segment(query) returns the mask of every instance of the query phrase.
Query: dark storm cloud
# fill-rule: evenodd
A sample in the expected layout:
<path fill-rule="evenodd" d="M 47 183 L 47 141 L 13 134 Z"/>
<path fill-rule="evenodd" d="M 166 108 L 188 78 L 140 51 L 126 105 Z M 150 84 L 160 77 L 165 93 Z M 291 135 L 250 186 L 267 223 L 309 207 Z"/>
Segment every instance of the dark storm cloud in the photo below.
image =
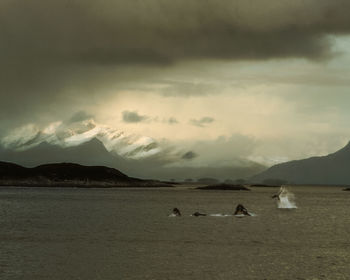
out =
<path fill-rule="evenodd" d="M 172 125 L 177 124 L 179 123 L 177 119 L 173 117 L 165 118 L 161 118 L 157 116 L 154 117 L 145 115 L 141 115 L 136 111 L 127 111 L 127 110 L 122 112 L 122 120 L 126 123 L 138 123 L 142 122 L 153 123 L 162 123 Z"/>
<path fill-rule="evenodd" d="M 216 120 L 210 117 L 204 117 L 200 119 L 192 119 L 190 120 L 190 124 L 195 125 L 193 126 L 204 127 L 206 125 L 211 123 L 215 121 Z"/>
<path fill-rule="evenodd" d="M 266 0 L 255 2 L 240 0 L 209 1 L 195 0 L 190 2 L 183 0 L 174 1 L 162 0 L 128 1 L 101 1 L 83 0 L 69 1 L 13 0 L 1 2 L 1 34 L 3 39 L 2 51 L 7 53 L 11 59 L 39 59 L 36 63 L 49 62 L 54 63 L 71 62 L 102 65 L 130 63 L 145 64 L 151 63 L 160 64 L 167 64 L 180 59 L 201 57 L 214 58 L 248 59 L 291 56 L 302 57 L 318 57 L 326 55 L 329 45 L 322 39 L 322 35 L 334 33 L 344 33 L 350 30 L 348 12 L 350 5 L 349 1 L 313 0 L 308 1 Z"/>
<path fill-rule="evenodd" d="M 350 19 L 348 15 L 350 1 L 344 0 L 333 1 L 329 0 L 263 0 L 259 1 L 229 0 L 218 1 L 214 0 L 173 1 L 163 0 L 125 1 L 59 0 L 2 0 L 0 4 L 0 61 L 0 120 L 9 119 L 13 122 L 43 117 L 43 111 L 49 116 L 76 111 L 76 106 L 81 106 L 88 102 L 93 102 L 93 96 L 117 81 L 121 82 L 127 79 L 137 79 L 139 74 L 129 69 L 126 74 L 112 72 L 117 68 L 152 66 L 172 66 L 181 61 L 200 59 L 218 59 L 247 60 L 277 58 L 302 57 L 313 59 L 322 59 L 331 56 L 331 41 L 325 35 L 332 34 L 347 34 L 350 29 Z M 192 84 L 184 87 L 184 94 L 192 89 Z M 167 94 L 172 95 L 177 94 L 170 90 Z M 141 76 L 147 76 L 145 70 Z M 57 110 L 57 106 L 61 106 L 62 110 Z"/>
<path fill-rule="evenodd" d="M 123 111 L 122 114 L 122 118 L 124 122 L 129 123 L 137 123 L 145 121 L 149 119 L 147 116 L 138 114 L 136 111 Z"/>
<path fill-rule="evenodd" d="M 68 123 L 72 123 L 79 122 L 90 119 L 94 118 L 94 116 L 93 115 L 88 113 L 84 111 L 79 111 L 75 113 L 68 121 Z"/>
<path fill-rule="evenodd" d="M 170 117 L 167 121 L 168 124 L 177 124 L 178 122 L 176 118 L 172 117 Z"/>
<path fill-rule="evenodd" d="M 186 153 L 182 155 L 182 159 L 184 159 L 189 160 L 197 157 L 198 156 L 195 152 L 191 151 L 190 151 L 186 152 Z"/>

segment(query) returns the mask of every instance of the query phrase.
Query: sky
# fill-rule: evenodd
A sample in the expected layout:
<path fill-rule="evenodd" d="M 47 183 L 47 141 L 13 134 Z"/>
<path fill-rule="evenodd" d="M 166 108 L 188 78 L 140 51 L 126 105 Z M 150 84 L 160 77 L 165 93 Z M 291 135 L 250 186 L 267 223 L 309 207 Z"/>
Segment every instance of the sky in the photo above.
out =
<path fill-rule="evenodd" d="M 55 0 L 2 0 L 0 4 L 0 136 L 0 143 L 11 147 L 39 131 L 55 135 L 64 128 L 72 133 L 81 134 L 68 125 L 81 121 L 88 127 L 103 127 L 103 131 L 119 131 L 129 136 L 128 141 L 155 145 L 151 152 L 134 157 L 154 156 L 167 158 L 166 165 L 176 167 L 227 166 L 257 163 L 269 166 L 281 162 L 334 152 L 350 141 L 349 121 L 350 87 L 350 19 L 348 15 L 350 2 L 343 0 L 258 0 L 215 1 L 211 0 L 176 1 L 158 0 L 129 1 Z M 105 136 L 104 145 L 111 145 Z"/>

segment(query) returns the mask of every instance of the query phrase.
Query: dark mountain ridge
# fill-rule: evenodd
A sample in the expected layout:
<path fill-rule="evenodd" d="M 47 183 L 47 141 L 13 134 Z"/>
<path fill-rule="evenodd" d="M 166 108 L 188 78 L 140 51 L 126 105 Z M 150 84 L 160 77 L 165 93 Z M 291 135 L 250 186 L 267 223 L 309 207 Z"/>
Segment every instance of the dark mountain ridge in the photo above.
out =
<path fill-rule="evenodd" d="M 148 180 L 143 180 L 129 177 L 116 169 L 103 166 L 84 166 L 79 164 L 69 163 L 64 163 L 46 164 L 31 168 L 26 168 L 16 164 L 5 162 L 0 162 L 0 185 L 5 186 L 48 186 L 71 187 L 156 187 L 172 186 L 158 181 Z"/>
<path fill-rule="evenodd" d="M 280 180 L 290 184 L 302 184 L 339 185 L 346 185 L 350 184 L 350 141 L 345 147 L 333 153 L 326 156 L 320 156 L 299 160 L 295 160 L 275 165 L 263 172 L 256 175 L 251 178 L 251 182 L 262 182 L 270 180 Z"/>

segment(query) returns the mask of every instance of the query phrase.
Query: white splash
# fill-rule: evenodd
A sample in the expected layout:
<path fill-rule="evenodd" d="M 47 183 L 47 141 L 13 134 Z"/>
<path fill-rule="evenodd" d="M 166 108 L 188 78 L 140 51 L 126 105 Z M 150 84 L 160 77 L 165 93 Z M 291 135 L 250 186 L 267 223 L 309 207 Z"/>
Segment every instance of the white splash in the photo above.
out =
<path fill-rule="evenodd" d="M 229 214 L 223 214 L 220 213 L 216 214 L 209 214 L 209 216 L 216 217 L 229 217 L 233 215 Z"/>
<path fill-rule="evenodd" d="M 173 213 L 172 213 L 167 216 L 169 217 L 178 217 L 178 215 L 176 215 Z"/>
<path fill-rule="evenodd" d="M 278 208 L 287 209 L 292 209 L 297 208 L 295 201 L 295 197 L 293 193 L 289 191 L 286 187 L 282 186 L 281 187 L 278 196 L 279 200 L 278 198 L 277 205 L 278 203 Z"/>

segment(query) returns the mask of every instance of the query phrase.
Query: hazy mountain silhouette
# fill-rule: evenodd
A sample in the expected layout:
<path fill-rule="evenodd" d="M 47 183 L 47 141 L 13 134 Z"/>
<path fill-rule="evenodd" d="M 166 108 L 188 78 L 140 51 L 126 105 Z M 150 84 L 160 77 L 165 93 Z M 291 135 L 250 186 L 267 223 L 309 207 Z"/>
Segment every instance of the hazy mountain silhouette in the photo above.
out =
<path fill-rule="evenodd" d="M 89 141 L 73 147 L 64 147 L 57 145 L 43 142 L 32 148 L 22 151 L 6 149 L 0 146 L 0 161 L 12 162 L 27 167 L 32 167 L 47 163 L 70 162 L 85 165 L 101 165 L 115 168 L 133 177 L 149 179 L 154 179 L 169 180 L 174 177 L 177 180 L 182 180 L 186 178 L 194 178 L 211 177 L 222 180 L 228 178 L 246 178 L 265 169 L 262 165 L 253 162 L 249 165 L 230 167 L 229 166 L 221 167 L 168 167 L 162 158 L 147 158 L 138 160 L 132 159 L 126 159 L 108 151 L 100 140 L 94 138 Z"/>
<path fill-rule="evenodd" d="M 251 181 L 256 182 L 262 182 L 270 180 L 279 180 L 294 184 L 326 184 L 330 185 L 339 184 L 350 184 L 350 141 L 345 147 L 336 152 L 326 156 L 314 157 L 300 160 L 296 160 L 275 165 L 263 172 L 257 175 L 252 177 Z"/>
<path fill-rule="evenodd" d="M 102 142 L 95 138 L 94 138 L 89 141 L 76 146 L 64 148 L 58 145 L 50 144 L 46 142 L 43 142 L 36 146 L 30 149 L 22 151 L 15 151 L 4 149 L 0 149 L 0 160 L 4 161 L 13 162 L 27 167 L 31 167 L 46 163 L 68 162 L 77 163 L 85 165 L 104 165 L 118 168 L 123 165 L 124 159 L 115 155 L 110 154 L 106 149 Z"/>

